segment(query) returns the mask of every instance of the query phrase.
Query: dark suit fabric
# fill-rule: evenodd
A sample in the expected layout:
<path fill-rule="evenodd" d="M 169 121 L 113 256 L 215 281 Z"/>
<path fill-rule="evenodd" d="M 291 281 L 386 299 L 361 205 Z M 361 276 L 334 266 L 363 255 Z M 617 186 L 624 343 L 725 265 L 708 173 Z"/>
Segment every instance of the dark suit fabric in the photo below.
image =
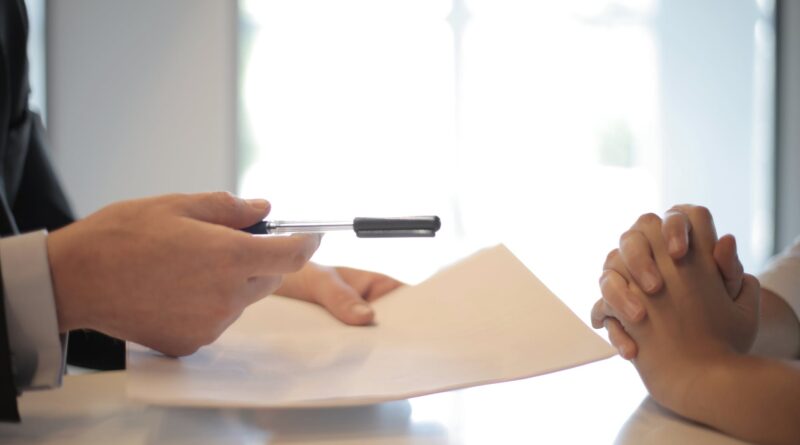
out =
<path fill-rule="evenodd" d="M 28 109 L 29 84 L 26 48 L 28 25 L 24 0 L 0 0 L 0 236 L 7 236 L 44 228 L 53 231 L 73 221 L 72 212 L 47 156 L 47 143 L 40 117 Z M 70 333 L 68 357 L 70 363 L 100 369 L 118 369 L 124 367 L 124 344 L 118 340 L 88 331 Z M 16 403 L 17 390 L 13 383 L 10 351 L 4 306 L 5 292 L 0 286 L 0 420 L 19 420 Z"/>

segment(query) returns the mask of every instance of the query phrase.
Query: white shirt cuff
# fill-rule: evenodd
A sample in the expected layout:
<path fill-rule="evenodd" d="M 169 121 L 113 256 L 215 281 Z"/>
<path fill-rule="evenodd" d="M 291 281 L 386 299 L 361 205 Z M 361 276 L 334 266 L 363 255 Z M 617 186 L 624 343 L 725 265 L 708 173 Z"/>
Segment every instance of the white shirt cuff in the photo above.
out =
<path fill-rule="evenodd" d="M 5 305 L 12 366 L 16 386 L 18 390 L 53 388 L 61 385 L 65 362 L 65 343 L 59 335 L 54 295 L 47 252 L 46 238 L 47 232 L 43 230 L 22 235 L 8 237 L 0 239 L 0 265 L 5 293 Z"/>
<path fill-rule="evenodd" d="M 764 272 L 759 275 L 759 279 L 762 288 L 766 289 L 774 293 L 786 301 L 789 306 L 793 309 L 796 316 L 800 321 L 800 238 L 798 238 L 793 245 L 771 260 Z"/>

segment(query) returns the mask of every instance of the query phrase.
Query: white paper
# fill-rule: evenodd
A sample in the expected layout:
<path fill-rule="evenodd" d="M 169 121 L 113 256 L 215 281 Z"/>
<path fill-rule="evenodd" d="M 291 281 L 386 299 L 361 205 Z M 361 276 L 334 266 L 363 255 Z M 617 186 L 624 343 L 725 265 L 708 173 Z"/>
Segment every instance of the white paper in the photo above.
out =
<path fill-rule="evenodd" d="M 610 357 L 616 352 L 576 316 L 503 245 L 481 251 L 440 272 L 417 286 L 402 288 L 375 302 L 376 322 L 372 327 L 352 327 L 341 324 L 316 305 L 280 297 L 269 297 L 251 307 L 213 344 L 186 358 L 171 359 L 129 342 L 127 388 L 130 398 L 163 405 L 245 407 L 300 407 L 366 404 L 401 399 L 460 388 L 530 377 L 571 367 Z"/>

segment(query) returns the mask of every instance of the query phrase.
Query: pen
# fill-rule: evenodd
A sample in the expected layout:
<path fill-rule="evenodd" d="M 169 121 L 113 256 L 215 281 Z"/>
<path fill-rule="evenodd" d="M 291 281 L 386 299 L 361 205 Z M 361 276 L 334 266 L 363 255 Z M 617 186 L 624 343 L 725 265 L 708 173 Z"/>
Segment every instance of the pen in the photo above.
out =
<path fill-rule="evenodd" d="M 440 229 L 441 224 L 438 216 L 417 216 L 413 217 L 389 218 L 377 218 L 357 217 L 350 221 L 262 221 L 251 226 L 241 229 L 246 232 L 257 235 L 262 235 L 286 233 L 321 233 L 335 231 L 353 230 L 359 238 L 428 237 L 434 237 L 436 232 Z"/>

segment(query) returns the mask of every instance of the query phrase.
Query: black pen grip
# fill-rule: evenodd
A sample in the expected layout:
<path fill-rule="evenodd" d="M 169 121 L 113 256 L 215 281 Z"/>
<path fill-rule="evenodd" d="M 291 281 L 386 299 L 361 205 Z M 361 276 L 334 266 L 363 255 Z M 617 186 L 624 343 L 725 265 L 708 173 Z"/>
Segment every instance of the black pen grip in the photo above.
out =
<path fill-rule="evenodd" d="M 267 221 L 261 221 L 257 223 L 247 227 L 241 229 L 242 231 L 256 235 L 267 235 Z"/>
<path fill-rule="evenodd" d="M 353 227 L 357 236 L 363 238 L 415 237 L 434 237 L 436 232 L 440 229 L 441 223 L 438 216 L 421 216 L 417 217 L 397 218 L 380 218 L 358 217 L 353 220 Z"/>

